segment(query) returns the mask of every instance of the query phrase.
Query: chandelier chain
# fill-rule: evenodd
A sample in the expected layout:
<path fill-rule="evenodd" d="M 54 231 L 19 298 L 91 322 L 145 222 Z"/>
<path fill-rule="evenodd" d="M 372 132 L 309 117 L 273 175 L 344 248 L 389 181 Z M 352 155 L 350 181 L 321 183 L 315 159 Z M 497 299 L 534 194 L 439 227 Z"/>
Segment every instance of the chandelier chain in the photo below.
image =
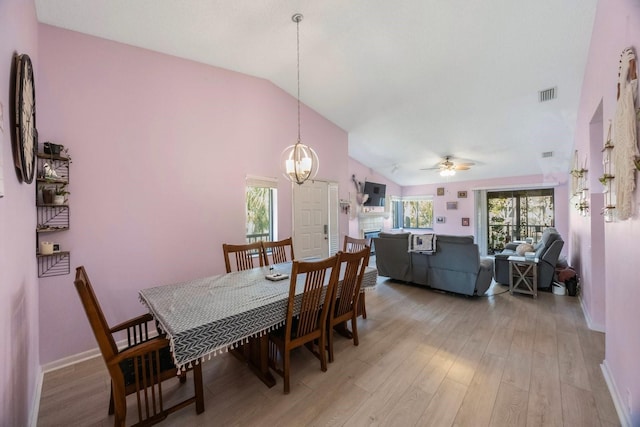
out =
<path fill-rule="evenodd" d="M 302 19 L 302 15 L 295 15 L 294 19 L 296 23 L 297 33 L 297 105 L 298 127 L 298 142 L 302 141 L 301 140 L 301 130 L 300 107 L 300 43 L 299 24 Z"/>

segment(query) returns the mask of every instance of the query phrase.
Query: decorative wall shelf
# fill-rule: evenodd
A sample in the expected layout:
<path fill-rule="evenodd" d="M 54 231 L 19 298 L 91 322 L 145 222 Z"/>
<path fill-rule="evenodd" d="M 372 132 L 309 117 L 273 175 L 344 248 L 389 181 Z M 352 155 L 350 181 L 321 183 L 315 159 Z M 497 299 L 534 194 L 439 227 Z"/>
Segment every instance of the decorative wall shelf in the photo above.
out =
<path fill-rule="evenodd" d="M 47 240 L 54 237 L 49 234 L 68 230 L 70 226 L 70 208 L 66 200 L 61 204 L 55 204 L 45 196 L 45 192 L 52 198 L 54 190 L 61 188 L 65 189 L 69 182 L 69 165 L 72 159 L 68 156 L 54 155 L 38 152 L 37 156 L 36 201 L 37 220 L 36 231 L 36 253 L 38 268 L 38 277 L 47 277 L 70 274 L 70 251 L 57 251 L 50 254 L 41 254 L 38 249 L 40 245 L 41 235 L 47 234 Z"/>
<path fill-rule="evenodd" d="M 38 277 L 48 277 L 60 275 L 65 275 L 70 273 L 70 252 L 66 251 L 62 251 L 47 255 L 37 255 L 38 271 Z"/>

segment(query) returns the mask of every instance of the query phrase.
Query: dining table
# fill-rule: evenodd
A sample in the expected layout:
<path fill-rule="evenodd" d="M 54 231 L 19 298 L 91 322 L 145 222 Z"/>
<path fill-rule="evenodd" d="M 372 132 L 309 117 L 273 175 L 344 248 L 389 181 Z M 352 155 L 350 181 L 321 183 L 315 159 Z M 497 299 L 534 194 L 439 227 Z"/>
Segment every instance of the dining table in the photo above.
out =
<path fill-rule="evenodd" d="M 278 264 L 195 279 L 182 282 L 143 289 L 139 291 L 139 299 L 147 308 L 161 331 L 169 341 L 175 364 L 180 371 L 191 365 L 230 351 L 245 361 L 251 370 L 270 388 L 276 383 L 268 367 L 268 333 L 284 325 L 289 297 L 291 262 Z M 377 278 L 377 268 L 367 266 L 365 271 L 361 287 L 361 293 L 375 288 Z M 304 283 L 304 274 L 297 279 L 296 299 L 301 299 Z M 266 277 L 278 273 L 284 280 L 270 280 Z M 338 288 L 343 276 L 341 271 Z"/>

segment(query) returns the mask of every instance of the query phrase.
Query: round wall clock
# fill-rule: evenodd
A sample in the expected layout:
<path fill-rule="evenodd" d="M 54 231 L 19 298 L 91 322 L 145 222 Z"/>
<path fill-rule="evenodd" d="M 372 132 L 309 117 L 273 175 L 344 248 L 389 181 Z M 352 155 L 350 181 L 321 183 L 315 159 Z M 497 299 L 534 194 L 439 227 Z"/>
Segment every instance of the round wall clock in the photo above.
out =
<path fill-rule="evenodd" d="M 28 184 L 32 182 L 34 177 L 37 146 L 36 111 L 35 106 L 35 90 L 32 64 L 28 55 L 24 54 L 16 57 L 16 86 L 15 101 L 16 149 L 15 163 L 16 168 L 20 170 L 22 181 Z"/>

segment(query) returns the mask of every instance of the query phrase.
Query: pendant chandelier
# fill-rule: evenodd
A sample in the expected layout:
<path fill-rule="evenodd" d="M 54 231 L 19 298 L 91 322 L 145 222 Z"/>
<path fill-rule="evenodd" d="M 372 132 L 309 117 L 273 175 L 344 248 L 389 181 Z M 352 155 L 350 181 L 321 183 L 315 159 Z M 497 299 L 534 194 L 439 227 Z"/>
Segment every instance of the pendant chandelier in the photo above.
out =
<path fill-rule="evenodd" d="M 319 160 L 315 151 L 310 147 L 301 142 L 300 121 L 300 50 L 299 23 L 304 18 L 302 14 L 297 13 L 292 16 L 292 21 L 296 23 L 297 33 L 297 107 L 298 129 L 298 136 L 296 144 L 285 148 L 282 154 L 282 163 L 284 167 L 284 174 L 286 178 L 295 183 L 300 185 L 309 179 L 313 179 L 317 174 L 319 166 Z"/>

